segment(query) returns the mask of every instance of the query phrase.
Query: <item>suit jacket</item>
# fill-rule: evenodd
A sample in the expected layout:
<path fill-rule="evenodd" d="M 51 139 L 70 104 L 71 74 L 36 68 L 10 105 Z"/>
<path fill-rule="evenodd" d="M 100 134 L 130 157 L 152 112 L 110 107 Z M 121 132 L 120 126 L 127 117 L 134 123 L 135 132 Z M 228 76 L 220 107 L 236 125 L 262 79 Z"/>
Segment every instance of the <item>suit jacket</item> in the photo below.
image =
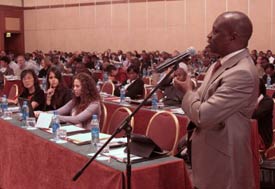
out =
<path fill-rule="evenodd" d="M 127 87 L 125 96 L 130 97 L 132 99 L 137 99 L 142 97 L 144 92 L 144 83 L 142 79 L 138 78 L 134 81 L 134 82 Z M 116 88 L 114 93 L 116 97 L 117 96 L 120 96 L 120 92 L 119 88 Z M 127 81 L 126 81 L 121 85 L 125 85 Z"/>
<path fill-rule="evenodd" d="M 182 107 L 185 112 L 191 120 L 197 127 L 194 132 L 192 138 L 192 166 L 194 179 L 194 186 L 200 189 L 252 189 L 254 186 L 254 180 L 251 145 L 251 126 L 250 119 L 255 108 L 258 94 L 259 82 L 256 68 L 247 49 L 239 53 L 223 63 L 221 67 L 212 75 L 214 64 L 209 68 L 202 85 L 196 92 L 188 91 L 183 98 Z"/>
<path fill-rule="evenodd" d="M 274 104 L 273 99 L 268 96 L 264 96 L 264 98 L 259 102 L 258 106 L 254 112 L 252 117 L 253 119 L 257 119 L 258 125 L 258 129 L 259 133 L 262 138 L 265 145 L 266 149 L 271 146 L 273 137 L 273 121 L 272 123 L 273 115 L 273 108 Z"/>

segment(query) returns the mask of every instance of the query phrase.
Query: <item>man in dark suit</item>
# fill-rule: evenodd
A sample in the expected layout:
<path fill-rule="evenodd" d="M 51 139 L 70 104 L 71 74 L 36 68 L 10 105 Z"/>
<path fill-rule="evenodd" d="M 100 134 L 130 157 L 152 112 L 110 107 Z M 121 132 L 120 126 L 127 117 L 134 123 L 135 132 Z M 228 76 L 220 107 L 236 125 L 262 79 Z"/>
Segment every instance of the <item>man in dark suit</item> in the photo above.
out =
<path fill-rule="evenodd" d="M 124 86 L 126 91 L 125 95 L 126 97 L 130 97 L 131 99 L 135 99 L 142 98 L 144 93 L 144 83 L 142 79 L 140 78 L 139 77 L 139 68 L 133 65 L 132 65 L 127 68 L 128 81 L 127 79 L 120 87 L 116 87 L 115 92 L 114 91 L 115 96 L 120 96 L 120 89 L 123 85 Z"/>
<path fill-rule="evenodd" d="M 204 82 L 197 91 L 192 91 L 190 83 L 190 78 L 188 75 L 185 81 L 174 79 L 175 86 L 183 92 L 182 108 L 186 114 L 196 126 L 192 136 L 192 165 L 194 186 L 200 189 L 251 189 L 255 187 L 253 169 L 253 159 L 251 147 L 251 124 L 250 119 L 257 103 L 258 89 L 259 88 L 257 71 L 252 59 L 247 48 L 248 42 L 252 34 L 252 24 L 249 18 L 243 13 L 235 11 L 233 12 L 226 12 L 218 16 L 213 25 L 212 30 L 208 36 L 209 49 L 221 57 L 210 67 L 205 76 Z"/>
<path fill-rule="evenodd" d="M 267 149 L 271 146 L 273 137 L 273 121 L 272 123 L 273 115 L 273 109 L 274 103 L 272 98 L 266 95 L 266 88 L 263 80 L 260 80 L 259 90 L 258 105 L 254 112 L 252 117 L 253 119 L 257 119 L 258 125 L 258 130 L 261 137 L 264 143 L 266 149 Z"/>

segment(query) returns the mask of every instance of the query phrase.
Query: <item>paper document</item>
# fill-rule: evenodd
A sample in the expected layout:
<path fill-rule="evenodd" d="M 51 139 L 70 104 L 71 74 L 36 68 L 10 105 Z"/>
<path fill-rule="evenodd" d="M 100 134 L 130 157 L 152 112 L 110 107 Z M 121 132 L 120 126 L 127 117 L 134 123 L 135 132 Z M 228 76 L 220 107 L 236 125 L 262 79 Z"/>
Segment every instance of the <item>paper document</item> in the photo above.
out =
<path fill-rule="evenodd" d="M 36 125 L 37 128 L 49 128 L 52 120 L 53 114 L 44 112 L 41 112 L 39 115 Z"/>
<path fill-rule="evenodd" d="M 181 109 L 183 108 L 175 108 L 170 110 L 172 111 L 170 112 L 177 114 L 183 114 L 181 115 L 185 114 L 183 110 Z"/>
<path fill-rule="evenodd" d="M 88 133 L 83 133 L 72 135 L 67 137 L 68 140 L 76 144 L 80 144 L 79 145 L 83 144 L 87 144 L 91 143 L 91 134 L 90 132 Z M 101 133 L 100 132 L 99 138 L 100 140 L 107 139 L 112 135 Z"/>
<path fill-rule="evenodd" d="M 120 162 L 127 162 L 127 153 L 123 152 L 125 151 L 125 147 L 122 148 L 112 149 L 109 150 L 109 153 L 104 154 L 103 152 L 103 155 L 109 156 L 114 159 Z M 130 160 L 133 161 L 133 160 L 142 159 L 142 157 L 136 156 L 132 154 L 130 156 Z"/>

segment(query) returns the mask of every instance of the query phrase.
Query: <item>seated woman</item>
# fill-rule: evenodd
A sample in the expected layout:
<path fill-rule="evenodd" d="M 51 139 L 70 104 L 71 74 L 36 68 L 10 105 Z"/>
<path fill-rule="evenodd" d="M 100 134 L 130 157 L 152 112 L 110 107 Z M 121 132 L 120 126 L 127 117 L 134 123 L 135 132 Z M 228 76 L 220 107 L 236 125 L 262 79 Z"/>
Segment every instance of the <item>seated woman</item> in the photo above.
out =
<path fill-rule="evenodd" d="M 116 87 L 115 92 L 114 91 L 115 96 L 120 96 L 120 89 L 123 85 L 125 87 L 126 92 L 125 96 L 128 97 L 130 97 L 132 99 L 137 99 L 142 97 L 144 92 L 144 83 L 142 79 L 140 78 L 139 77 L 139 68 L 133 65 L 132 65 L 127 68 L 127 74 L 129 79 L 122 84 L 122 86 L 118 87 L 120 88 Z"/>
<path fill-rule="evenodd" d="M 23 88 L 23 92 L 21 93 L 19 97 L 25 98 L 29 100 L 30 100 L 33 110 L 43 110 L 45 105 L 45 96 L 43 91 L 40 87 L 38 78 L 33 69 L 27 69 L 21 72 L 21 80 Z"/>
<path fill-rule="evenodd" d="M 101 112 L 101 105 L 100 96 L 96 88 L 96 84 L 92 77 L 86 73 L 80 73 L 75 76 L 75 77 L 73 81 L 73 98 L 66 104 L 62 107 L 58 109 L 57 110 L 58 115 L 61 122 L 68 122 L 84 128 L 86 129 L 90 129 L 90 123 L 93 114 L 97 114 L 99 119 Z"/>
<path fill-rule="evenodd" d="M 45 109 L 46 111 L 51 110 L 55 110 L 61 107 L 67 103 L 72 98 L 72 94 L 71 89 L 70 89 L 66 87 L 62 77 L 62 75 L 58 68 L 54 67 L 51 67 L 48 72 L 47 75 L 47 84 L 46 101 Z"/>

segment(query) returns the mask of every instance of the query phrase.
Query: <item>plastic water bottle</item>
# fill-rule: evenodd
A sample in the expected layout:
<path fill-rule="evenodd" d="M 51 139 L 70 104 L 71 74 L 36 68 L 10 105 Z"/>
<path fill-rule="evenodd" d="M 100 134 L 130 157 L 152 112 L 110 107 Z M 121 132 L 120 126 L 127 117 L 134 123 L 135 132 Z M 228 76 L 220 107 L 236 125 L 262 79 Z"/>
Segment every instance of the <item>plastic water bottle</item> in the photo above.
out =
<path fill-rule="evenodd" d="M 124 104 L 126 101 L 125 102 L 125 97 L 126 91 L 124 86 L 122 86 L 120 90 L 120 104 Z"/>
<path fill-rule="evenodd" d="M 95 66 L 95 69 L 98 70 L 100 70 L 100 62 L 98 60 Z"/>
<path fill-rule="evenodd" d="M 267 75 L 267 84 L 266 82 L 267 88 L 271 87 L 271 79 L 270 75 Z"/>
<path fill-rule="evenodd" d="M 8 105 L 7 96 L 5 95 L 3 95 L 1 105 L 3 116 L 2 117 L 4 120 L 7 116 L 6 113 L 7 115 Z"/>
<path fill-rule="evenodd" d="M 98 92 L 100 93 L 101 89 L 102 81 L 99 79 L 96 86 Z"/>
<path fill-rule="evenodd" d="M 42 89 L 45 93 L 46 92 L 47 84 L 46 77 L 43 77 L 42 80 Z"/>
<path fill-rule="evenodd" d="M 96 114 L 95 113 L 92 117 L 91 126 L 91 140 L 92 148 L 95 150 L 97 150 L 98 145 L 99 141 L 99 135 L 100 131 L 99 122 Z"/>
<path fill-rule="evenodd" d="M 103 82 L 107 82 L 108 80 L 108 74 L 109 73 L 105 72 L 103 74 Z"/>
<path fill-rule="evenodd" d="M 60 140 L 59 139 L 59 137 L 57 133 L 58 133 L 58 129 L 60 128 L 60 124 L 57 111 L 54 111 L 54 114 L 52 120 L 52 127 L 53 139 L 51 140 L 56 141 Z"/>
<path fill-rule="evenodd" d="M 145 68 L 143 68 L 143 77 L 146 77 L 147 76 L 147 72 Z"/>
<path fill-rule="evenodd" d="M 22 111 L 21 109 L 22 113 L 22 118 L 21 127 L 25 127 L 23 128 L 27 127 L 27 120 L 29 116 L 29 111 L 28 102 L 26 101 L 23 102 Z"/>
<path fill-rule="evenodd" d="M 152 108 L 153 110 L 157 110 L 158 108 L 158 98 L 156 93 L 153 93 L 152 98 Z"/>

